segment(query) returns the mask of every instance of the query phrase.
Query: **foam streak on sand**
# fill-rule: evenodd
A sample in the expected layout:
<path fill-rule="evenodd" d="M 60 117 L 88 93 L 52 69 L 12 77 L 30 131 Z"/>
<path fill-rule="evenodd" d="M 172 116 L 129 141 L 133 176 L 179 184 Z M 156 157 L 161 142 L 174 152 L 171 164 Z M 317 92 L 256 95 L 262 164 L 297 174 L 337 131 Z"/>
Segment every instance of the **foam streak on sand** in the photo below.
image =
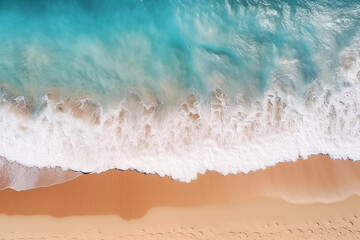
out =
<path fill-rule="evenodd" d="M 67 181 L 72 180 L 81 175 L 80 172 L 69 171 L 65 171 L 58 167 L 54 168 L 48 168 L 26 167 L 22 165 L 15 162 L 11 163 L 5 159 L 0 158 L 0 190 L 8 188 L 14 189 L 18 191 L 25 190 L 33 188 L 50 186 L 56 184 L 62 183 Z"/>

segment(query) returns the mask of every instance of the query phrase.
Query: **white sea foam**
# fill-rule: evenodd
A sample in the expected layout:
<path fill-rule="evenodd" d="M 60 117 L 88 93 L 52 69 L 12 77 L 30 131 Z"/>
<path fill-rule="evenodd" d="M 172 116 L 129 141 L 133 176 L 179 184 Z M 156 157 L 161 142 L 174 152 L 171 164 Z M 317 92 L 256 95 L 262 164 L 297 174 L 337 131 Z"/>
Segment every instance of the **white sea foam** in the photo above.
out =
<path fill-rule="evenodd" d="M 188 181 L 196 178 L 198 173 L 203 173 L 207 170 L 213 170 L 224 174 L 251 171 L 261 169 L 286 161 L 293 161 L 298 158 L 320 153 L 327 154 L 334 158 L 360 159 L 360 58 L 358 48 L 343 50 L 343 65 L 337 72 L 341 81 L 337 84 L 314 81 L 305 96 L 295 96 L 274 77 L 272 84 L 261 100 L 249 101 L 244 95 L 239 95 L 236 104 L 230 102 L 226 97 L 226 93 L 219 88 L 215 88 L 210 104 L 201 102 L 196 96 L 189 96 L 183 103 L 176 107 L 167 107 L 155 102 L 147 104 L 134 94 L 130 94 L 116 106 L 106 110 L 99 104 L 89 99 L 76 100 L 72 99 L 63 100 L 44 95 L 43 100 L 43 108 L 36 117 L 26 111 L 26 100 L 21 97 L 10 97 L 4 89 L 1 96 L 0 115 L 0 156 L 26 166 L 47 167 L 57 167 L 86 172 L 99 172 L 114 168 L 123 169 L 135 169 L 143 172 L 169 176 L 177 180 Z"/>

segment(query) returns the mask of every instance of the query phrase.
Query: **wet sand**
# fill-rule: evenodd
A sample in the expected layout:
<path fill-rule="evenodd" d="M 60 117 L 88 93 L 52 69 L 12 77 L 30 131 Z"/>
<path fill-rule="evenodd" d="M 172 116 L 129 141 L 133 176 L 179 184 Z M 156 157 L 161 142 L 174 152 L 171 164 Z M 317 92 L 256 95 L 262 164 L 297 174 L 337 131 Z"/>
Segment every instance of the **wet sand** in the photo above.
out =
<path fill-rule="evenodd" d="M 190 183 L 183 183 L 153 175 L 147 175 L 132 171 L 122 171 L 112 170 L 104 173 L 83 175 L 74 180 L 65 183 L 44 188 L 38 188 L 19 192 L 9 189 L 0 191 L 0 234 L 4 239 L 29 237 L 50 239 L 52 233 L 60 238 L 89 239 L 117 239 L 121 237 L 125 239 L 135 238 L 156 239 L 180 238 L 187 239 L 213 239 L 249 237 L 256 239 L 258 235 L 267 238 L 335 239 L 356 239 L 360 233 L 360 169 L 360 163 L 347 160 L 332 160 L 326 156 L 312 156 L 307 160 L 279 164 L 274 167 L 245 174 L 223 176 L 212 171 L 199 176 L 197 180 Z"/>

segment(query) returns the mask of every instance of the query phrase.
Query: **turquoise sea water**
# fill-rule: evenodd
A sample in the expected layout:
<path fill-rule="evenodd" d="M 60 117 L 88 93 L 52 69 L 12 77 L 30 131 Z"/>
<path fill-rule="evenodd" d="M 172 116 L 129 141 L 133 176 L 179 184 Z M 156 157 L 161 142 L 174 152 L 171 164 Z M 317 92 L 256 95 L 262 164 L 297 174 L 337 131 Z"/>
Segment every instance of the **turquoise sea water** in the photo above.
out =
<path fill-rule="evenodd" d="M 0 133 L 0 156 L 27 166 L 51 167 L 58 166 L 86 172 L 100 172 L 111 168 L 130 169 L 167 175 L 179 180 L 188 181 L 195 178 L 197 173 L 215 169 L 223 174 L 251 171 L 312 154 L 323 153 L 334 157 L 360 159 L 360 1 L 301 0 L 252 0 L 224 1 L 126 0 L 120 1 L 72 0 L 0 1 Z"/>
<path fill-rule="evenodd" d="M 75 94 L 90 94 L 98 99 L 109 98 L 121 98 L 128 91 L 145 91 L 161 99 L 164 95 L 164 86 L 171 85 L 186 91 L 208 94 L 217 83 L 215 79 L 219 79 L 223 87 L 236 93 L 250 90 L 256 97 L 268 89 L 275 76 L 285 85 L 300 91 L 309 83 L 317 79 L 325 81 L 336 81 L 333 76 L 328 80 L 328 73 L 334 73 L 333 69 L 340 64 L 339 52 L 349 45 L 354 38 L 358 37 L 360 24 L 359 1 L 200 1 L 142 1 L 138 0 L 116 1 L 85 1 L 65 0 L 43 1 L 0 1 L 0 81 L 19 91 L 24 95 L 38 98 L 48 90 L 54 88 Z M 297 62 L 290 73 L 278 62 L 282 59 Z"/>

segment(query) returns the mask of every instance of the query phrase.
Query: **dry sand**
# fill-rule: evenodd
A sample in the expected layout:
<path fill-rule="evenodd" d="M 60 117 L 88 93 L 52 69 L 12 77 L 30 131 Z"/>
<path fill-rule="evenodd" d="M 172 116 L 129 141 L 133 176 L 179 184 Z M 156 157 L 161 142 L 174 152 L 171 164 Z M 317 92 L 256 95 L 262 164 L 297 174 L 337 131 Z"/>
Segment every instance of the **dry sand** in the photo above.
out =
<path fill-rule="evenodd" d="M 352 197 L 347 200 L 331 204 L 320 204 L 298 205 L 279 200 L 269 199 L 258 199 L 239 205 L 229 205 L 182 208 L 159 207 L 151 209 L 143 218 L 127 221 L 115 215 L 77 216 L 62 218 L 57 218 L 46 216 L 14 216 L 0 215 L 0 239 L 360 239 L 360 197 Z"/>
<path fill-rule="evenodd" d="M 293 163 L 282 163 L 270 168 L 250 173 L 224 176 L 210 171 L 191 183 L 182 183 L 152 175 L 146 175 L 132 171 L 119 172 L 114 170 L 99 174 L 83 175 L 76 179 L 59 185 L 18 192 L 10 189 L 0 191 L 0 239 L 118 239 L 254 239 L 346 239 L 360 239 L 360 163 L 346 160 L 332 160 L 325 156 L 315 156 L 305 160 L 299 160 Z"/>

